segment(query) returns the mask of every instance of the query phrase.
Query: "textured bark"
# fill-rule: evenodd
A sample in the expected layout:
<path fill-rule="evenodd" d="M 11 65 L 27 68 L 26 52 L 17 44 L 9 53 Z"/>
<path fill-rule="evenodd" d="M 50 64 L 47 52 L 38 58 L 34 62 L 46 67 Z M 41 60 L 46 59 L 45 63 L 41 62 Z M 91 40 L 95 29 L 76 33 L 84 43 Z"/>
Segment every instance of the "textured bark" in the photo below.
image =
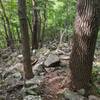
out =
<path fill-rule="evenodd" d="M 76 90 L 83 88 L 87 91 L 89 89 L 92 73 L 92 66 L 94 58 L 95 45 L 96 45 L 97 34 L 99 29 L 100 10 L 99 8 L 100 4 L 100 0 L 77 0 L 77 14 L 75 24 L 75 32 L 73 42 L 74 43 L 73 45 L 72 52 L 70 60 L 71 77 L 71 81 L 70 88 Z"/>
<path fill-rule="evenodd" d="M 32 49 L 38 49 L 38 21 L 37 10 L 35 8 L 34 13 L 34 20 L 33 25 L 32 38 Z"/>
<path fill-rule="evenodd" d="M 28 27 L 26 13 L 26 0 L 18 0 L 18 4 L 19 6 L 18 10 L 20 22 L 20 26 L 22 35 L 23 51 L 24 62 L 24 66 L 25 78 L 28 79 L 32 78 L 33 76 L 31 63 L 30 56 L 30 49 L 29 42 Z"/>
<path fill-rule="evenodd" d="M 35 0 L 32 0 L 33 6 L 33 24 L 32 37 L 32 51 L 34 49 L 38 49 L 38 26 L 39 28 L 38 23 L 39 23 L 38 18 L 38 10 L 36 9 L 37 5 Z"/>

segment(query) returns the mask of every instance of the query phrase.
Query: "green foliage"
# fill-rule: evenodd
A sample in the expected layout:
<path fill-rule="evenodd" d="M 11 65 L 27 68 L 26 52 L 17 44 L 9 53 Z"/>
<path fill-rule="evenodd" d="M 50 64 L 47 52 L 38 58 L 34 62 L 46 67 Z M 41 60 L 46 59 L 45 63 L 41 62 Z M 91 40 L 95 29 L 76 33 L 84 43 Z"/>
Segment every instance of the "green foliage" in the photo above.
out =
<path fill-rule="evenodd" d="M 66 35 L 66 36 L 69 35 L 69 37 L 72 35 L 73 31 L 73 24 L 75 16 L 76 8 L 76 0 L 36 0 L 36 4 L 38 9 L 40 9 L 41 19 L 42 24 L 41 26 L 41 30 L 42 28 L 44 19 L 43 18 L 43 14 L 44 8 L 46 11 L 46 15 L 47 19 L 46 24 L 46 28 L 44 36 L 44 39 L 55 38 L 55 36 L 59 36 L 60 30 L 67 28 Z M 17 39 L 18 41 L 18 32 L 16 30 L 17 27 L 19 32 L 20 32 L 19 26 L 18 11 L 18 7 L 17 0 L 2 0 L 3 4 L 4 5 L 7 16 L 9 19 L 12 33 L 16 41 Z M 5 47 L 6 45 L 5 34 L 4 28 L 2 23 L 3 23 L 1 16 L 0 17 L 0 28 L 1 26 L 0 31 L 0 47 Z M 27 0 L 27 14 L 30 22 L 32 22 L 32 0 Z M 0 6 L 0 10 L 2 13 L 2 10 Z M 46 8 L 45 8 L 45 4 L 47 5 Z M 17 40 L 16 43 L 18 44 Z"/>
<path fill-rule="evenodd" d="M 97 95 L 98 94 L 100 94 L 100 89 L 99 85 L 100 81 L 100 61 L 99 64 L 95 63 L 95 66 L 94 64 L 92 74 L 93 78 L 93 82 L 96 88 Z"/>

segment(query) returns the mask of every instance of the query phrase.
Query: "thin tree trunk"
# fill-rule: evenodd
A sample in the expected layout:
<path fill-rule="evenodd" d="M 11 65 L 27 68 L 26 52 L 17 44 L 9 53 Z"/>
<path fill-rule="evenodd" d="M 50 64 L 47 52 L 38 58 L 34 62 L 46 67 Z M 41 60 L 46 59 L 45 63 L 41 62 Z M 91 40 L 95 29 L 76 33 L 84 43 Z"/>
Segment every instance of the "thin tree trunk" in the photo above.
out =
<path fill-rule="evenodd" d="M 32 28 L 29 18 L 27 16 L 27 20 L 30 30 L 31 34 L 32 32 Z"/>
<path fill-rule="evenodd" d="M 46 0 L 45 2 L 44 8 L 43 19 L 44 19 L 43 24 L 42 32 L 41 39 L 41 48 L 43 44 L 45 31 L 46 27 L 47 15 L 46 9 L 47 7 Z"/>
<path fill-rule="evenodd" d="M 7 45 L 8 48 L 9 46 L 9 40 L 8 42 L 9 38 L 9 37 L 7 33 L 7 29 L 4 17 L 2 15 L 3 24 L 5 32 L 5 36 Z"/>
<path fill-rule="evenodd" d="M 94 58 L 94 54 L 96 42 L 98 30 L 99 30 L 100 12 L 99 5 L 100 7 L 100 0 L 77 0 L 77 15 L 75 23 L 75 31 L 73 43 L 74 43 L 73 46 L 70 61 L 70 66 L 69 64 L 71 71 L 71 81 L 70 88 L 74 90 L 83 89 L 85 89 L 87 91 L 90 87 L 90 83 L 92 75 L 92 66 Z"/>
<path fill-rule="evenodd" d="M 34 49 L 38 49 L 38 13 L 36 7 L 36 1 L 34 0 L 32 0 L 33 4 L 33 25 L 32 38 L 32 51 Z"/>
<path fill-rule="evenodd" d="M 18 26 L 16 26 L 17 37 L 20 45 L 22 43 L 21 38 L 20 31 L 19 33 Z"/>
<path fill-rule="evenodd" d="M 0 0 L 1 7 L 3 11 L 4 16 L 6 20 L 8 31 L 9 36 L 9 40 L 7 41 L 9 41 L 9 45 L 12 51 L 13 51 L 14 47 L 14 42 L 12 34 L 10 27 L 9 19 L 8 18 L 6 14 L 5 9 L 3 5 L 2 0 Z"/>
<path fill-rule="evenodd" d="M 41 20 L 40 9 L 38 9 L 38 37 L 37 35 L 39 47 L 40 47 L 41 40 L 39 39 L 41 39 L 40 34 L 41 36 Z"/>
<path fill-rule="evenodd" d="M 27 79 L 29 79 L 33 77 L 32 69 L 30 57 L 30 50 L 29 41 L 28 26 L 27 22 L 26 9 L 26 0 L 18 0 L 18 7 L 19 5 L 18 11 L 19 15 L 20 25 L 22 36 L 23 50 L 24 63 L 24 67 L 25 77 Z"/>

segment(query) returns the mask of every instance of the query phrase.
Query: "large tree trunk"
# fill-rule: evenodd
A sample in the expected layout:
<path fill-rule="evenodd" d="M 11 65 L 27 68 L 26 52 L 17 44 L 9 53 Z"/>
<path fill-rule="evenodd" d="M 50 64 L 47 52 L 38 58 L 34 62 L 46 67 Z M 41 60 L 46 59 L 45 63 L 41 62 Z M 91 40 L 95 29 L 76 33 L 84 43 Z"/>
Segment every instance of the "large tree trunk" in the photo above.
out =
<path fill-rule="evenodd" d="M 32 78 L 33 76 L 31 63 L 30 56 L 30 50 L 29 41 L 28 26 L 27 22 L 26 9 L 26 0 L 18 0 L 19 10 L 18 8 L 20 23 L 20 25 L 22 36 L 23 50 L 24 64 L 25 78 L 28 79 Z"/>
<path fill-rule="evenodd" d="M 75 23 L 75 31 L 73 43 L 74 43 L 72 48 L 72 52 L 70 60 L 71 77 L 71 81 L 70 88 L 76 90 L 83 88 L 87 91 L 89 89 L 92 73 L 92 66 L 94 58 L 94 54 L 96 42 L 99 25 L 100 10 L 99 8 L 100 4 L 100 0 L 77 0 L 77 15 Z"/>

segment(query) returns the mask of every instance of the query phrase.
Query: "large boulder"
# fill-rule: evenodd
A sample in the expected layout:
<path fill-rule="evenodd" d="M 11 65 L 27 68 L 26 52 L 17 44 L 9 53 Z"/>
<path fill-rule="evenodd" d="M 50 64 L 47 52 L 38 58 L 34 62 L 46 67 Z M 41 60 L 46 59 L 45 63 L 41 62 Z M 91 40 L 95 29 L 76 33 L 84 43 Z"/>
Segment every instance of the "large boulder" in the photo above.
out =
<path fill-rule="evenodd" d="M 56 66 L 59 64 L 60 60 L 58 56 L 54 54 L 50 54 L 45 61 L 44 64 L 46 67 L 50 67 L 51 65 L 51 67 Z"/>

